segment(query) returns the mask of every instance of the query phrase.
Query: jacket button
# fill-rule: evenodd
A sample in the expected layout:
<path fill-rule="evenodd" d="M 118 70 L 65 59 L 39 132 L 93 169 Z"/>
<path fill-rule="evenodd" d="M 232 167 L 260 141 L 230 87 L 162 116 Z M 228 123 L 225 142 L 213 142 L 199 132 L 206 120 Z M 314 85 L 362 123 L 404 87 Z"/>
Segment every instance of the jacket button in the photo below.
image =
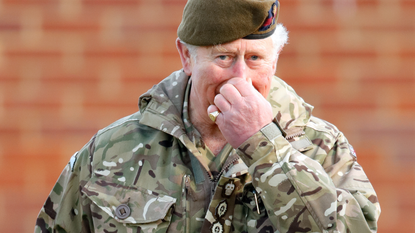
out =
<path fill-rule="evenodd" d="M 118 218 L 122 220 L 125 219 L 130 216 L 131 211 L 129 206 L 125 204 L 123 204 L 119 205 L 116 209 L 115 214 Z"/>

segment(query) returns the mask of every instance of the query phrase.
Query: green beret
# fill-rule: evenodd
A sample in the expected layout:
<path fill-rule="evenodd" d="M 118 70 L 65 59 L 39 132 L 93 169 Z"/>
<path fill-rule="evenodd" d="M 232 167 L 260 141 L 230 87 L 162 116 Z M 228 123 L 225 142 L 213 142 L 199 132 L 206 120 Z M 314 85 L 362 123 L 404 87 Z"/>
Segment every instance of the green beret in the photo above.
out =
<path fill-rule="evenodd" d="M 178 29 L 178 37 L 184 42 L 192 45 L 205 46 L 221 44 L 233 41 L 241 38 L 250 39 L 261 39 L 270 36 L 275 30 L 279 9 L 279 2 L 274 0 L 188 0 L 183 12 L 183 17 Z"/>

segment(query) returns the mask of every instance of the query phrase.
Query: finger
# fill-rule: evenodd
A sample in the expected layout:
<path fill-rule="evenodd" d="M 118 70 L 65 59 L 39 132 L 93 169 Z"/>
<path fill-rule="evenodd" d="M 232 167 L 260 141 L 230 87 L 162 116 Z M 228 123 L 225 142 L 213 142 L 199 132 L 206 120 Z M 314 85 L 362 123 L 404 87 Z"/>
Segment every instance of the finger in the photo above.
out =
<path fill-rule="evenodd" d="M 216 106 L 214 105 L 210 105 L 207 110 L 208 111 L 208 115 L 210 119 L 213 123 L 216 123 L 217 119 L 221 113 L 220 112 Z"/>
<path fill-rule="evenodd" d="M 214 99 L 214 103 L 219 110 L 219 111 L 224 112 L 226 112 L 230 110 L 231 109 L 231 105 L 228 101 L 222 94 L 217 94 Z"/>
<path fill-rule="evenodd" d="M 234 104 L 240 101 L 242 97 L 238 90 L 233 84 L 227 83 L 220 88 L 220 93 L 230 104 Z"/>
<path fill-rule="evenodd" d="M 221 111 L 214 105 L 210 105 L 207 110 L 208 115 L 209 114 L 216 111 Z"/>
<path fill-rule="evenodd" d="M 238 92 L 240 96 L 244 97 L 252 95 L 256 92 L 257 92 L 255 88 L 254 88 L 252 84 L 252 81 L 249 77 L 248 80 L 247 80 L 240 78 L 233 78 L 228 81 L 228 84 L 230 84 L 234 86 Z"/>

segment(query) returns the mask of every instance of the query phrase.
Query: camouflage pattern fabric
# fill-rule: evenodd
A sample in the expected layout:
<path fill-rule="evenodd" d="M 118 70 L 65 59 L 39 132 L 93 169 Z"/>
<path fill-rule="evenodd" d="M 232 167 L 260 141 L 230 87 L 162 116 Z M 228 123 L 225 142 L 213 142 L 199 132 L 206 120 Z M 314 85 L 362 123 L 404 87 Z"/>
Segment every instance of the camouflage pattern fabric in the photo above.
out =
<path fill-rule="evenodd" d="M 220 172 L 210 171 L 211 159 L 201 153 L 203 147 L 198 140 L 189 137 L 184 115 L 187 107 L 186 93 L 189 78 L 181 71 L 177 71 L 140 97 L 140 111 L 117 121 L 100 131 L 78 152 L 74 155 L 63 171 L 40 212 L 35 227 L 35 232 L 193 232 L 376 232 L 380 209 L 376 194 L 347 140 L 335 126 L 311 115 L 313 107 L 305 103 L 287 84 L 277 77 L 273 78 L 271 91 L 268 97 L 276 117 L 274 122 L 266 126 L 236 149 L 226 147 L 223 151 L 227 159 L 214 165 Z"/>

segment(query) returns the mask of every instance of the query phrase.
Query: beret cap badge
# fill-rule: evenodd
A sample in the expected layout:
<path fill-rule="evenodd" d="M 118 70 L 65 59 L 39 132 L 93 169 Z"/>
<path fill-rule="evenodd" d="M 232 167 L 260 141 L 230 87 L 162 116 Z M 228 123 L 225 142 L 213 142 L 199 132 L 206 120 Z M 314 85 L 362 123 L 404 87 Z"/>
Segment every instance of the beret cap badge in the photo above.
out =
<path fill-rule="evenodd" d="M 241 38 L 248 39 L 262 39 L 272 35 L 275 29 L 280 7 L 278 0 L 221 0 L 188 0 L 183 12 L 183 16 L 177 32 L 180 39 L 186 43 L 199 46 L 205 46 L 221 44 L 233 41 Z"/>

